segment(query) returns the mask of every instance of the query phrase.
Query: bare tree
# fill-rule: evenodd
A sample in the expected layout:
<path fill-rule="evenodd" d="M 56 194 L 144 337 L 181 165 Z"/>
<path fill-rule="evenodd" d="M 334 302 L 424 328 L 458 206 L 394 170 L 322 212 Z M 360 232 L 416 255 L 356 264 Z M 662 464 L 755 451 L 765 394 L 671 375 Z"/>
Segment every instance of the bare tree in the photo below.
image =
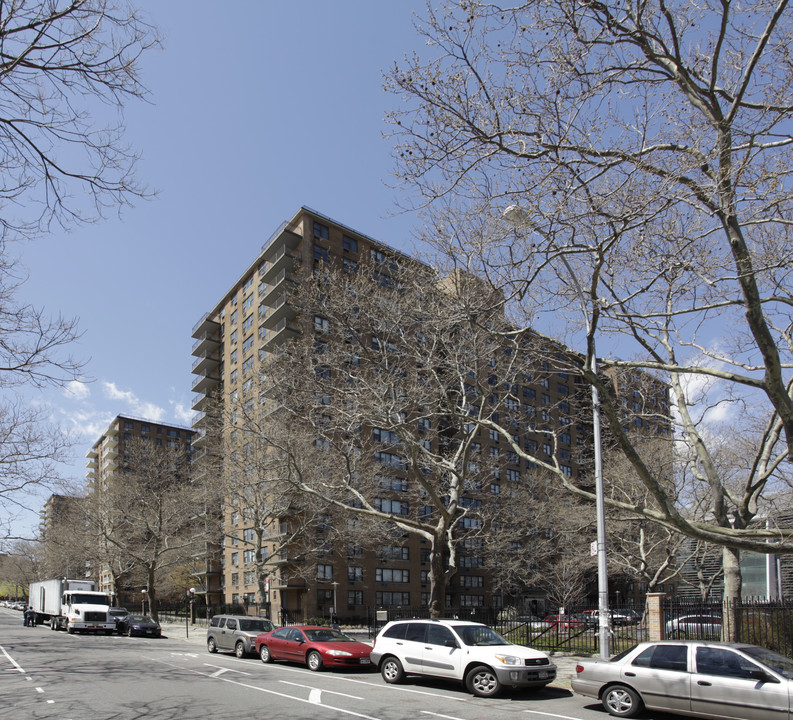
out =
<path fill-rule="evenodd" d="M 237 573 L 242 575 L 242 586 L 256 585 L 256 602 L 269 603 L 268 581 L 272 578 L 282 581 L 289 575 L 294 577 L 303 576 L 307 580 L 316 576 L 316 564 L 337 545 L 333 541 L 340 524 L 333 522 L 324 504 L 318 503 L 315 496 L 294 492 L 293 485 L 284 479 L 289 476 L 289 470 L 281 465 L 279 458 L 263 440 L 258 403 L 249 402 L 251 397 L 237 398 L 228 401 L 223 421 L 215 430 L 224 448 L 222 467 L 217 476 L 221 483 L 219 488 L 226 516 L 223 524 L 226 544 L 238 549 Z M 249 394 L 255 396 L 262 388 L 257 383 L 256 391 Z"/>
<path fill-rule="evenodd" d="M 156 619 L 160 585 L 169 571 L 189 562 L 194 549 L 203 547 L 204 524 L 202 520 L 205 505 L 202 490 L 192 481 L 190 452 L 183 443 L 172 447 L 154 444 L 153 440 L 141 438 L 127 442 L 123 466 L 116 478 L 103 487 L 94 489 L 91 517 L 98 548 L 105 550 L 101 560 L 103 568 L 111 570 L 117 578 L 122 578 L 129 572 L 140 572 L 144 580 L 152 614 Z"/>
<path fill-rule="evenodd" d="M 15 240 L 35 238 L 56 223 L 63 227 L 89 222 L 148 193 L 135 178 L 136 155 L 124 142 L 121 112 L 128 100 L 147 97 L 139 76 L 140 55 L 159 43 L 155 31 L 123 0 L 22 0 L 3 4 L 0 25 L 0 227 L 0 403 L 0 496 L 3 508 L 0 518 L 0 536 L 13 539 L 12 525 L 21 512 L 32 510 L 37 498 L 33 490 L 63 492 L 56 470 L 70 444 L 64 433 L 48 421 L 48 413 L 14 394 L 22 386 L 62 385 L 81 377 L 82 363 L 63 353 L 66 347 L 78 336 L 74 320 L 48 317 L 40 310 L 17 301 L 17 290 L 25 275 L 8 245 Z"/>
<path fill-rule="evenodd" d="M 792 552 L 791 534 L 752 524 L 764 497 L 788 487 L 778 471 L 790 461 L 793 438 L 791 283 L 793 252 L 790 233 L 793 82 L 788 51 L 792 37 L 786 2 L 716 3 L 579 2 L 558 0 L 505 6 L 468 0 L 429 10 L 419 29 L 429 40 L 431 59 L 408 58 L 388 75 L 387 86 L 405 102 L 392 114 L 400 174 L 437 219 L 425 239 L 506 293 L 515 321 L 550 328 L 555 335 L 586 349 L 581 377 L 599 390 L 605 426 L 654 500 L 649 506 L 608 498 L 608 503 L 696 539 L 724 546 L 725 597 L 740 596 L 739 551 Z M 708 516 L 692 518 L 633 441 L 618 394 L 609 392 L 609 378 L 621 371 L 651 371 L 669 387 L 674 435 L 691 477 L 708 497 Z M 726 412 L 741 433 L 748 414 L 762 427 L 752 458 L 740 475 L 725 476 L 711 449 L 711 422 Z M 559 473 L 556 478 L 573 492 L 584 492 Z"/>

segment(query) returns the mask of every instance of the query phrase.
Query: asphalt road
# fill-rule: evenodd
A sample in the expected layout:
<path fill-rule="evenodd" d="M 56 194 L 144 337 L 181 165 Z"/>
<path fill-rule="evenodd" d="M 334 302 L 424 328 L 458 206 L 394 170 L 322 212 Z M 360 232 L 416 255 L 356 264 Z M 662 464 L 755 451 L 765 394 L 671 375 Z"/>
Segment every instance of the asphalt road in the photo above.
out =
<path fill-rule="evenodd" d="M 204 630 L 193 628 L 186 639 L 184 627 L 165 626 L 166 637 L 160 639 L 54 633 L 47 625 L 25 629 L 19 612 L 0 608 L 0 720 L 179 720 L 190 718 L 235 719 L 261 717 L 283 720 L 318 718 L 325 720 L 502 720 L 507 713 L 529 720 L 605 720 L 609 717 L 597 703 L 571 694 L 566 671 L 556 683 L 540 691 L 507 691 L 496 699 L 475 698 L 454 683 L 412 677 L 401 685 L 387 685 L 375 671 L 313 673 L 298 665 L 272 664 L 265 666 L 256 657 L 237 659 L 232 655 L 207 653 Z M 671 720 L 671 716 L 655 715 L 651 720 Z M 574 660 L 563 661 L 568 672 Z"/>

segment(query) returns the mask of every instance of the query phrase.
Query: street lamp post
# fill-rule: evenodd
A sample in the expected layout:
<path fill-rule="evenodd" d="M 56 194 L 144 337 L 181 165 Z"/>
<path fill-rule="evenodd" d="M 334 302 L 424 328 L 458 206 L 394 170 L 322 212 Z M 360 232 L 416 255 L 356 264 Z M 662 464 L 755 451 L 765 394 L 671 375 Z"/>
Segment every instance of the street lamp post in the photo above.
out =
<path fill-rule="evenodd" d="M 195 589 L 191 587 L 186 590 L 186 609 L 185 616 L 186 634 L 186 638 L 189 638 L 189 626 L 190 612 L 192 600 L 195 592 Z"/>
<path fill-rule="evenodd" d="M 141 592 L 141 614 L 145 616 L 145 603 L 147 594 L 147 590 L 144 588 Z"/>
<path fill-rule="evenodd" d="M 591 385 L 591 393 L 593 424 L 593 443 L 596 503 L 597 556 L 599 640 L 601 658 L 610 659 L 610 642 L 609 625 L 610 617 L 608 603 L 608 577 L 606 543 L 604 487 L 602 457 L 601 425 L 599 392 L 595 384 Z M 528 213 L 517 205 L 509 205 L 502 214 L 502 218 L 514 226 L 532 230 L 538 232 Z M 586 301 L 585 296 L 576 276 L 564 255 L 560 253 L 560 258 L 566 268 L 579 301 L 588 336 L 592 328 L 589 315 L 586 309 Z M 596 353 L 593 346 L 591 356 L 587 358 L 590 372 L 596 377 L 598 370 Z M 549 238 L 549 242 L 555 246 L 554 241 Z"/>
<path fill-rule="evenodd" d="M 336 581 L 332 581 L 333 591 L 333 607 L 331 615 L 331 625 L 335 624 L 334 623 L 334 617 L 337 612 L 337 587 L 339 583 Z"/>

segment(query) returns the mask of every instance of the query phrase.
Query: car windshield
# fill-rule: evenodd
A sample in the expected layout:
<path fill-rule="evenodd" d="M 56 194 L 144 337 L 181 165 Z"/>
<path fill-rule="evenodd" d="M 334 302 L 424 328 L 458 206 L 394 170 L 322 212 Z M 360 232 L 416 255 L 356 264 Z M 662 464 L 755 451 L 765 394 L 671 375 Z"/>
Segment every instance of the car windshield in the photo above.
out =
<path fill-rule="evenodd" d="M 147 623 L 154 624 L 154 620 L 149 616 L 136 615 L 132 615 L 127 619 L 133 623 Z"/>
<path fill-rule="evenodd" d="M 259 619 L 241 619 L 239 623 L 240 630 L 247 632 L 258 632 L 260 633 L 267 632 L 273 629 L 273 624 L 269 620 Z"/>
<path fill-rule="evenodd" d="M 492 646 L 509 645 L 510 643 L 489 627 L 482 625 L 461 625 L 459 626 L 453 626 L 455 631 L 461 639 L 464 644 L 470 646 Z"/>
<path fill-rule="evenodd" d="M 310 642 L 355 642 L 354 639 L 336 630 L 328 628 L 327 629 L 322 628 L 318 629 L 308 629 L 304 631 Z"/>
<path fill-rule="evenodd" d="M 745 646 L 740 648 L 743 652 L 779 673 L 789 679 L 793 679 L 793 660 L 765 648 L 754 646 Z"/>

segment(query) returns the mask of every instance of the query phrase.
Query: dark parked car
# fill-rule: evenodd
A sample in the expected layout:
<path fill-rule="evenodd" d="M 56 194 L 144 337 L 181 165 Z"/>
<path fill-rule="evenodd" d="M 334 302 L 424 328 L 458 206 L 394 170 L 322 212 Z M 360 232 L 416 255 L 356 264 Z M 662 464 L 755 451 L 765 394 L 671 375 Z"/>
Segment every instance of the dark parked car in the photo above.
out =
<path fill-rule="evenodd" d="M 371 646 L 356 640 L 335 629 L 322 626 L 291 626 L 282 628 L 257 636 L 255 646 L 262 662 L 267 663 L 277 660 L 291 661 L 305 664 L 311 671 L 318 671 L 326 667 L 333 667 L 370 666 Z"/>
<path fill-rule="evenodd" d="M 121 634 L 125 634 L 131 637 L 136 636 L 161 637 L 161 628 L 158 622 L 149 616 L 141 615 L 128 615 L 117 622 L 117 631 Z"/>
<path fill-rule="evenodd" d="M 664 641 L 660 642 L 642 642 L 608 661 L 584 660 L 577 664 L 571 687 L 578 694 L 599 699 L 606 710 L 614 716 L 630 718 L 638 715 L 645 709 L 706 718 L 740 720 L 761 720 L 789 718 L 793 688 L 793 660 L 758 646 L 707 641 Z"/>
<path fill-rule="evenodd" d="M 118 625 L 121 620 L 129 615 L 129 611 L 125 608 L 121 607 L 110 607 L 108 611 L 109 619 L 113 619 L 116 625 L 116 629 L 118 632 Z"/>

